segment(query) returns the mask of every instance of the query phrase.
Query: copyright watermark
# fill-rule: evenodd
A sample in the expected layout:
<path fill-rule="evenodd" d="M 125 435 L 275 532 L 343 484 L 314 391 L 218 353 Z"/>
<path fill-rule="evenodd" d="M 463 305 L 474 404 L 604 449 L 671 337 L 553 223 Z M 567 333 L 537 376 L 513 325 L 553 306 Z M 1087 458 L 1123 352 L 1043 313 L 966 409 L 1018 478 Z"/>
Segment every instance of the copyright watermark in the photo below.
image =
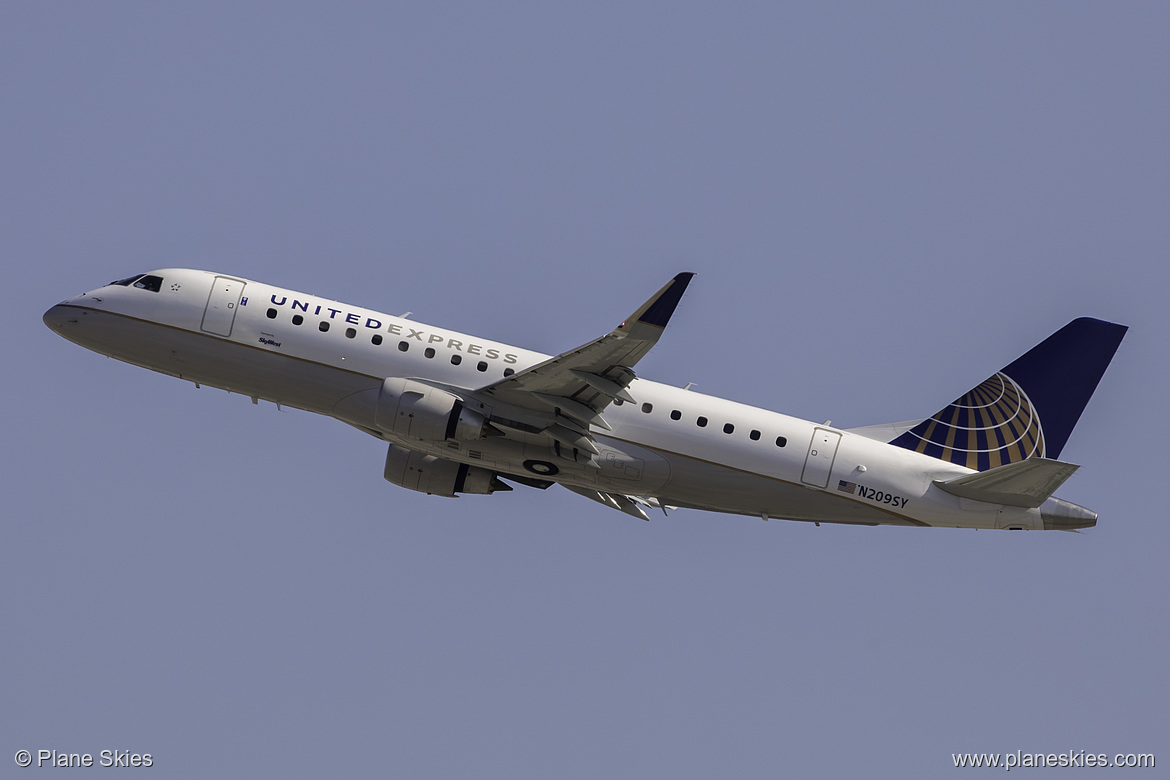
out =
<path fill-rule="evenodd" d="M 116 750 L 108 749 L 99 751 L 96 755 L 89 753 L 72 753 L 55 750 L 40 749 L 35 752 L 23 749 L 17 751 L 14 756 L 15 765 L 23 768 L 32 767 L 126 767 L 153 767 L 155 758 L 149 753 L 140 753 L 127 750 Z"/>
<path fill-rule="evenodd" d="M 1091 753 L 1084 750 L 1070 750 L 1063 753 L 1030 753 L 1018 750 L 1012 753 L 970 754 L 951 754 L 955 767 L 1003 768 L 1006 772 L 1016 768 L 1068 768 L 1072 767 L 1133 768 L 1154 768 L 1157 763 L 1153 753 L 1120 753 L 1111 755 L 1104 753 Z"/>

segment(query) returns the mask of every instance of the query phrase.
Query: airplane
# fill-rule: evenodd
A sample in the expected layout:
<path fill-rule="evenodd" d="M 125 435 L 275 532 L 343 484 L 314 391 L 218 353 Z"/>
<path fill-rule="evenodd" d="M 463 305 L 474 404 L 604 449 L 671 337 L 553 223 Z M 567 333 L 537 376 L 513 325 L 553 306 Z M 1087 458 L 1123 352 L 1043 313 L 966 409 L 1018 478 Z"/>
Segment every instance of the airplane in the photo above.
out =
<path fill-rule="evenodd" d="M 127 277 L 51 306 L 42 319 L 55 333 L 95 352 L 180 379 L 335 418 L 387 443 L 384 479 L 405 488 L 445 497 L 513 490 L 512 484 L 544 489 L 554 484 L 635 518 L 679 508 L 817 523 L 1069 531 L 1095 526 L 1097 513 L 1052 495 L 1079 467 L 1057 459 L 1128 328 L 1092 318 L 1078 318 L 929 418 L 847 430 L 636 377 L 634 367 L 659 340 L 694 275 L 681 272 L 610 332 L 580 347 L 552 356 L 332 300 L 232 276 L 200 270 L 169 268 Z"/>

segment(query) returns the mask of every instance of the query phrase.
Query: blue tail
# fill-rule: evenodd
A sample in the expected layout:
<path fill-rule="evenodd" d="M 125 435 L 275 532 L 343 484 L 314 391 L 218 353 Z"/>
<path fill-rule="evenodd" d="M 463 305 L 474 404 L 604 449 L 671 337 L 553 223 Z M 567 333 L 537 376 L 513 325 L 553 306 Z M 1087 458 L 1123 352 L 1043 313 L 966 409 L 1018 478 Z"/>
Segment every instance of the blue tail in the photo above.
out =
<path fill-rule="evenodd" d="M 1076 319 L 941 411 L 892 440 L 893 444 L 980 471 L 1033 457 L 1058 458 L 1080 416 L 1101 379 L 1128 328 L 1124 326 L 1089 318 Z"/>

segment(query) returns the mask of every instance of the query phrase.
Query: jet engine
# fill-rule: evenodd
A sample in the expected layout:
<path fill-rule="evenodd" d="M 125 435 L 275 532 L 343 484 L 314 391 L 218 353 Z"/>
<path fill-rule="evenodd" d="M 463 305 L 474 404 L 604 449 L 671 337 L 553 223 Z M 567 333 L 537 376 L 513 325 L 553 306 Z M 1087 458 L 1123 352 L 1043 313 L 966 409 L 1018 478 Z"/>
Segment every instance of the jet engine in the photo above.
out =
<path fill-rule="evenodd" d="M 512 490 L 510 486 L 500 481 L 493 471 L 460 463 L 390 444 L 388 448 L 384 474 L 386 480 L 397 485 L 429 494 L 452 497 L 458 493 L 477 494 L 490 494 L 498 490 Z"/>
<path fill-rule="evenodd" d="M 379 430 L 404 437 L 440 443 L 449 439 L 475 440 L 483 437 L 485 421 L 482 415 L 465 408 L 462 399 L 451 393 L 411 379 L 391 377 L 384 380 L 380 389 L 375 414 L 375 425 Z"/>

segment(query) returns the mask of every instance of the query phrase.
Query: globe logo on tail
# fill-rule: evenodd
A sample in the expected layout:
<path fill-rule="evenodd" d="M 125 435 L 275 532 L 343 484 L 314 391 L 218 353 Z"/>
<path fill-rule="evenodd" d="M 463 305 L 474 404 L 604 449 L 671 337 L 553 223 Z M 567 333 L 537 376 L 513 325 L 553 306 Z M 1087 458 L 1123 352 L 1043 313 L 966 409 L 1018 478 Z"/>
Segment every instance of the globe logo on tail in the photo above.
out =
<path fill-rule="evenodd" d="M 1021 387 L 1003 372 L 998 372 L 932 417 L 921 422 L 891 443 L 972 469 L 982 471 L 1002 465 L 1045 455 L 1044 434 L 1035 408 Z"/>

